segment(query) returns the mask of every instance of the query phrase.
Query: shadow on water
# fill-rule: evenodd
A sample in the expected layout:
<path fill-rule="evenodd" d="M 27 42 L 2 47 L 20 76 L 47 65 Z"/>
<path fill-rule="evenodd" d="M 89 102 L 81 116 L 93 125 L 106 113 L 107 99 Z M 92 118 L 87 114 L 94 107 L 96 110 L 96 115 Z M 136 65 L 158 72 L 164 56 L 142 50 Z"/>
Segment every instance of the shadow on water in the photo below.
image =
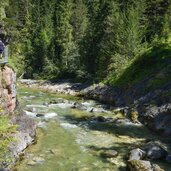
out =
<path fill-rule="evenodd" d="M 78 116 L 70 115 L 66 115 L 65 118 L 68 122 L 79 125 L 81 127 L 85 128 L 85 127 L 90 130 L 105 132 L 111 134 L 112 134 L 115 136 L 127 136 L 131 138 L 136 138 L 143 139 L 147 141 L 156 140 L 160 140 L 164 142 L 169 142 L 169 138 L 165 137 L 162 137 L 152 132 L 147 128 L 145 126 L 132 124 L 116 124 L 115 120 L 112 122 L 92 122 L 93 115 L 85 115 L 77 117 Z"/>

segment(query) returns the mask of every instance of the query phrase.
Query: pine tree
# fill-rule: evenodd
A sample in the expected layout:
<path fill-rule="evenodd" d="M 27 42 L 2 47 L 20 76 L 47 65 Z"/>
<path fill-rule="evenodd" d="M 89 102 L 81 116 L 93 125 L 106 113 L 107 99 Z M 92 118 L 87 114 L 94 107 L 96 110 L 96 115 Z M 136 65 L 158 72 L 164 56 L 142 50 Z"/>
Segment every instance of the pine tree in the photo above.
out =
<path fill-rule="evenodd" d="M 143 1 L 127 4 L 127 7 L 121 7 L 119 3 L 111 3 L 111 12 L 106 21 L 106 25 L 105 38 L 102 43 L 100 59 L 101 63 L 99 68 L 103 68 L 100 71 L 99 75 L 103 77 L 109 75 L 107 71 L 111 71 L 112 75 L 117 77 L 115 73 L 121 73 L 121 72 L 131 59 L 132 59 L 140 53 L 143 48 L 143 44 L 145 37 L 146 29 L 144 14 L 146 7 Z M 105 66 L 103 66 L 103 65 L 105 61 L 107 61 Z"/>
<path fill-rule="evenodd" d="M 89 1 L 85 4 L 87 4 L 88 12 L 89 15 L 88 16 L 89 22 L 88 27 L 85 38 L 83 42 L 82 50 L 83 62 L 84 60 L 86 70 L 93 76 L 94 74 L 95 76 L 98 68 L 98 54 L 100 49 L 100 45 L 104 35 L 105 21 L 108 14 L 110 4 L 109 1 L 101 0 L 103 1 Z"/>
<path fill-rule="evenodd" d="M 79 78 L 81 78 L 85 76 L 84 69 L 84 65 L 81 54 L 80 53 L 81 46 L 83 41 L 86 34 L 86 32 L 88 24 L 87 12 L 87 8 L 83 0 L 74 0 L 73 3 L 73 11 L 71 19 L 71 24 L 73 29 L 72 33 L 73 39 L 75 46 L 74 60 L 73 61 L 72 67 L 74 71 L 76 76 Z"/>
<path fill-rule="evenodd" d="M 59 64 L 58 64 L 61 70 L 66 71 L 64 70 L 69 70 L 73 59 L 74 59 L 74 55 L 75 45 L 73 41 L 73 34 L 72 36 L 73 29 L 71 24 L 72 8 L 73 7 L 72 0 L 58 0 L 56 3 L 56 19 L 55 24 L 56 22 L 55 28 L 56 38 L 57 58 L 59 62 Z"/>
<path fill-rule="evenodd" d="M 148 27 L 147 38 L 150 42 L 156 35 L 161 36 L 162 30 L 163 30 L 164 22 L 163 22 L 167 14 L 170 15 L 169 9 L 171 4 L 170 0 L 146 0 L 147 8 L 145 13 L 148 20 Z"/>

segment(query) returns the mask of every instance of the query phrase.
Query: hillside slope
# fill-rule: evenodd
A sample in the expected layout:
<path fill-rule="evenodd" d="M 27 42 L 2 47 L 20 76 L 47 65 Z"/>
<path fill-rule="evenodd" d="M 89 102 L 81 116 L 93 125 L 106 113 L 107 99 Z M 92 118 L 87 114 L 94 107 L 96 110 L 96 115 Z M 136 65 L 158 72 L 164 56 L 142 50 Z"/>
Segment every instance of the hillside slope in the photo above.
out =
<path fill-rule="evenodd" d="M 140 57 L 133 61 L 117 80 L 113 80 L 112 85 L 99 85 L 101 84 L 94 85 L 82 91 L 81 94 L 87 97 L 99 100 L 104 102 L 113 105 L 117 108 L 119 107 L 124 113 L 129 115 L 131 111 L 137 110 L 139 114 L 139 120 L 144 123 L 152 129 L 156 130 L 168 135 L 171 135 L 171 45 L 160 45 L 150 49 Z"/>

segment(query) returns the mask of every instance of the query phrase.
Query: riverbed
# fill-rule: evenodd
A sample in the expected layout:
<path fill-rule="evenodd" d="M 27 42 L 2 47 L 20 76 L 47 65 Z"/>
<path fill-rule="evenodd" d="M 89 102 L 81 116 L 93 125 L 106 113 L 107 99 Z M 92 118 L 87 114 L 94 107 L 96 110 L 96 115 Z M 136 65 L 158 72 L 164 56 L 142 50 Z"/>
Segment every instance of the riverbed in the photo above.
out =
<path fill-rule="evenodd" d="M 25 154 L 22 160 L 18 162 L 16 169 L 19 171 L 113 171 L 126 171 L 126 161 L 130 150 L 140 146 L 151 140 L 161 141 L 167 147 L 168 140 L 167 136 L 163 138 L 151 132 L 141 124 L 135 124 L 131 123 L 125 124 L 122 123 L 118 124 L 114 124 L 113 120 L 120 119 L 124 119 L 123 115 L 119 113 L 117 114 L 110 110 L 104 105 L 92 100 L 86 100 L 72 96 L 54 94 L 30 88 L 20 87 L 18 91 L 20 106 L 25 113 L 34 119 L 37 123 L 37 139 L 35 144 L 26 149 Z M 166 171 L 170 171 L 170 164 L 163 161 L 156 162 Z M 105 157 L 101 154 L 108 152 L 108 151 L 117 152 L 116 157 Z M 84 110 L 75 108 L 73 108 L 73 103 L 79 103 L 86 107 Z M 96 118 L 100 118 L 102 116 L 109 119 L 103 122 Z M 97 110 L 92 111 L 92 108 Z"/>

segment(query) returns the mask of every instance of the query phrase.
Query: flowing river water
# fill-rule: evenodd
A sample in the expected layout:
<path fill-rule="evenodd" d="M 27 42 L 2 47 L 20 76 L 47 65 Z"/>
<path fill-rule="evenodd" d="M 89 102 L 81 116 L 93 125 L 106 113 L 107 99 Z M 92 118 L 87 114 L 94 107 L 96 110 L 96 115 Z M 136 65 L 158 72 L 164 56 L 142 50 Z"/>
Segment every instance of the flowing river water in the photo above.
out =
<path fill-rule="evenodd" d="M 35 144 L 27 148 L 23 158 L 16 167 L 18 171 L 126 171 L 126 161 L 129 151 L 143 144 L 148 140 L 165 140 L 165 138 L 159 137 L 150 132 L 150 131 L 141 125 L 129 124 L 120 124 L 116 125 L 112 122 L 98 122 L 95 118 L 102 115 L 106 117 L 115 119 L 124 117 L 120 114 L 115 114 L 111 111 L 105 111 L 104 113 L 98 112 L 90 112 L 90 108 L 101 108 L 103 105 L 91 100 L 80 99 L 75 97 L 57 95 L 38 90 L 20 87 L 18 91 L 19 95 L 20 106 L 24 109 L 29 116 L 34 118 L 38 125 L 37 132 L 37 140 Z M 114 150 L 118 152 L 117 157 L 107 158 L 102 155 L 103 153 L 110 150 Z M 75 101 L 87 107 L 87 110 L 72 109 L 71 106 Z M 161 161 L 156 162 L 163 168 L 168 171 L 171 165 Z M 59 102 L 56 104 L 47 105 L 53 101 L 57 101 Z M 40 114 L 39 117 L 35 117 L 34 113 Z M 28 112 L 31 108 L 32 112 Z"/>

